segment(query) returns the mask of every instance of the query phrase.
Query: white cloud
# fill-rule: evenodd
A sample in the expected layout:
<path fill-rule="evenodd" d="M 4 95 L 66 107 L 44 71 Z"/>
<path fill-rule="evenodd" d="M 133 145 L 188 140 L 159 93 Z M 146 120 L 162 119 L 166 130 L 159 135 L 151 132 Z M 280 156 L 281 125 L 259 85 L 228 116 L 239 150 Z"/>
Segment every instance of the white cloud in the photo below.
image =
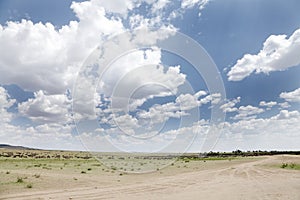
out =
<path fill-rule="evenodd" d="M 174 103 L 170 102 L 170 103 L 159 105 L 161 104 L 157 104 L 153 106 L 148 110 L 150 111 L 142 111 L 138 113 L 138 118 L 149 121 L 151 125 L 156 124 L 162 123 L 166 122 L 169 118 L 179 118 L 184 116 L 188 114 L 187 113 L 183 111 L 180 111 L 180 107 L 179 107 Z"/>
<path fill-rule="evenodd" d="M 34 98 L 22 103 L 18 105 L 18 109 L 21 114 L 29 118 L 34 121 L 38 122 L 47 123 L 52 123 L 54 122 L 64 124 L 66 124 L 71 121 L 70 116 L 70 109 L 71 101 L 69 100 L 68 99 L 66 95 L 45 95 L 44 91 L 39 91 L 34 93 Z"/>
<path fill-rule="evenodd" d="M 91 4 L 101 7 L 105 8 L 106 11 L 112 13 L 120 14 L 126 16 L 127 16 L 128 12 L 129 11 L 133 9 L 135 7 L 137 7 L 141 4 L 136 0 L 114 0 L 110 1 L 104 0 L 90 0 Z M 88 3 L 84 2 L 80 4 L 82 4 L 86 3 L 86 4 Z"/>
<path fill-rule="evenodd" d="M 237 109 L 239 108 L 235 107 L 237 103 L 239 103 L 241 99 L 241 97 L 237 97 L 236 99 L 230 100 L 226 103 L 224 104 L 220 107 L 223 111 L 224 112 L 235 112 L 239 110 Z"/>
<path fill-rule="evenodd" d="M 256 118 L 257 114 L 259 114 L 265 111 L 261 108 L 256 107 L 249 105 L 245 106 L 240 106 L 237 111 L 239 113 L 233 117 L 233 119 L 238 120 L 245 119 L 249 119 Z"/>
<path fill-rule="evenodd" d="M 297 150 L 299 147 L 299 141 L 300 137 L 299 133 L 300 127 L 300 116 L 298 111 L 285 111 L 280 111 L 280 113 L 274 116 L 269 118 L 247 119 L 238 121 L 233 123 L 225 122 L 224 125 L 223 133 L 215 149 L 214 150 L 222 149 L 223 150 L 232 151 L 233 149 L 252 150 Z"/>
<path fill-rule="evenodd" d="M 177 102 L 180 106 L 180 110 L 185 111 L 185 110 L 189 110 L 199 106 L 199 104 L 198 97 L 195 96 L 191 94 L 183 94 L 179 96 L 176 99 L 176 104 Z"/>
<path fill-rule="evenodd" d="M 264 101 L 262 101 L 258 104 L 263 107 L 267 107 L 267 109 L 269 109 L 277 105 L 277 102 L 272 101 L 268 102 Z"/>
<path fill-rule="evenodd" d="M 95 48 L 107 38 L 125 31 L 125 26 L 122 20 L 127 19 L 128 12 L 139 7 L 143 1 L 149 4 L 152 11 L 157 14 L 163 11 L 166 6 L 172 2 L 168 0 L 117 0 L 113 1 L 99 0 L 93 0 L 82 2 L 73 2 L 71 8 L 77 17 L 77 21 L 71 21 L 67 24 L 59 28 L 50 23 L 34 23 L 29 20 L 23 20 L 19 22 L 7 22 L 7 25 L 0 25 L 0 84 L 16 84 L 26 90 L 35 92 L 34 97 L 18 105 L 18 110 L 20 114 L 32 120 L 36 126 L 32 126 L 27 128 L 16 126 L 10 124 L 13 114 L 6 111 L 15 101 L 9 98 L 6 91 L 0 87 L 0 95 L 1 125 L 0 140 L 15 144 L 17 140 L 20 145 L 39 147 L 64 148 L 64 144 L 70 144 L 68 148 L 78 145 L 70 133 L 72 128 L 69 124 L 70 116 L 70 101 L 64 92 L 73 87 L 73 83 L 82 64 Z M 162 97 L 177 93 L 178 89 L 185 81 L 185 75 L 180 72 L 180 66 L 172 66 L 166 67 L 161 64 L 161 51 L 153 50 L 137 51 L 136 54 L 120 61 L 118 70 L 108 71 L 100 86 L 108 99 L 114 88 L 112 86 L 125 76 L 132 76 L 127 80 L 135 80 L 131 82 L 123 82 L 125 87 L 132 85 L 137 86 L 150 83 L 155 83 L 164 87 L 143 88 L 142 98 L 136 96 L 133 103 L 132 109 L 136 108 L 148 99 L 158 96 Z M 164 12 L 151 18 L 137 15 L 129 18 L 131 28 L 140 30 L 132 32 L 137 37 L 127 36 L 133 41 L 122 41 L 109 50 L 113 51 L 122 48 L 123 43 L 134 48 L 138 44 L 152 45 L 158 40 L 162 40 L 173 34 L 176 29 L 172 24 L 164 23 L 168 20 L 163 19 Z M 74 111 L 75 119 L 80 119 L 84 118 L 95 119 L 97 111 L 95 105 L 102 103 L 99 96 L 94 96 L 95 82 L 86 80 L 79 76 L 77 80 L 80 86 L 76 91 L 77 98 L 73 102 L 76 108 Z M 218 95 L 210 95 L 202 102 L 197 98 L 207 94 L 202 91 L 193 96 L 185 95 L 178 99 L 176 103 L 181 105 L 181 109 L 173 112 L 171 104 L 164 107 L 167 112 L 167 117 L 177 117 L 185 115 L 184 111 L 210 101 L 214 103 L 218 102 Z M 109 122 L 111 116 L 122 127 L 129 131 L 140 127 L 139 121 L 130 115 L 124 115 L 119 114 L 115 116 L 110 115 L 105 121 Z M 154 65 L 140 70 L 137 77 L 127 74 L 133 70 L 137 70 L 138 65 Z M 197 2 L 187 2 L 183 7 L 188 8 L 198 4 L 201 11 L 206 1 Z M 163 28 L 154 31 L 148 27 Z M 187 101 L 195 103 L 190 105 Z"/>
<path fill-rule="evenodd" d="M 272 35 L 264 42 L 263 49 L 256 55 L 245 54 L 231 69 L 227 74 L 230 81 L 238 81 L 242 80 L 254 72 L 257 74 L 262 73 L 268 74 L 269 72 L 276 71 L 282 71 L 300 64 L 300 59 L 299 55 L 300 49 L 300 29 L 297 29 L 288 39 L 286 35 Z"/>
<path fill-rule="evenodd" d="M 152 4 L 152 12 L 155 13 L 165 8 L 167 5 L 168 4 L 170 3 L 170 0 L 157 0 L 156 2 Z"/>
<path fill-rule="evenodd" d="M 7 93 L 4 88 L 0 87 L 0 142 L 44 148 L 82 149 L 81 145 L 71 133 L 73 127 L 68 124 L 70 115 L 70 101 L 65 94 L 66 89 L 72 88 L 73 82 L 81 65 L 87 57 L 105 38 L 126 31 L 123 21 L 131 10 L 138 8 L 143 0 L 116 0 L 112 1 L 100 0 L 92 0 L 84 2 L 73 2 L 71 8 L 79 19 L 59 28 L 49 23 L 34 23 L 29 20 L 23 20 L 19 22 L 9 22 L 4 26 L 0 25 L 0 84 L 16 84 L 27 90 L 35 91 L 35 97 L 18 105 L 19 112 L 40 125 L 26 128 L 10 124 L 14 114 L 7 111 L 15 102 Z M 184 74 L 180 72 L 180 66 L 162 66 L 161 61 L 161 50 L 153 48 L 145 51 L 137 51 L 118 60 L 112 70 L 108 70 L 99 85 L 99 92 L 103 92 L 107 101 L 113 101 L 110 97 L 114 90 L 116 85 L 120 84 L 120 91 L 134 91 L 135 87 L 155 83 L 164 87 L 140 87 L 126 105 L 130 111 L 137 111 L 137 118 L 124 113 L 122 109 L 109 108 L 102 110 L 104 117 L 100 119 L 102 123 L 118 124 L 127 133 L 132 134 L 143 126 L 143 119 L 151 119 L 150 123 L 162 123 L 171 118 L 178 118 L 188 115 L 190 110 L 208 103 L 216 104 L 220 102 L 220 94 L 211 94 L 201 91 L 194 95 L 188 94 L 179 95 L 175 101 L 160 105 L 155 105 L 147 111 L 135 110 L 148 100 L 155 97 L 161 97 L 176 94 L 186 78 Z M 288 135 L 292 142 L 297 143 L 293 136 L 299 136 L 300 115 L 298 111 L 281 110 L 278 115 L 265 119 L 256 119 L 257 115 L 265 111 L 263 109 L 251 106 L 235 107 L 240 102 L 240 98 L 226 102 L 221 108 L 226 112 L 238 112 L 234 118 L 239 121 L 232 123 L 226 123 L 226 131 L 230 132 L 229 137 L 234 136 L 246 142 L 248 134 L 268 138 Z M 289 39 L 285 36 L 270 36 L 264 44 L 263 50 L 257 55 L 246 55 L 228 72 L 229 80 L 241 80 L 252 73 L 268 73 L 272 71 L 284 70 L 295 65 L 299 64 L 299 28 Z M 151 6 L 150 10 L 157 15 L 150 18 L 139 15 L 129 16 L 129 27 L 141 30 L 132 41 L 132 45 L 121 41 L 134 48 L 136 44 L 152 44 L 173 34 L 176 29 L 173 25 L 167 23 L 169 19 L 165 20 L 163 10 L 173 1 L 167 0 L 144 0 Z M 78 98 L 73 102 L 76 107 L 74 114 L 80 119 L 84 118 L 95 119 L 97 111 L 95 105 L 103 103 L 99 96 L 94 96 L 94 82 L 79 77 L 77 81 L 80 85 L 77 91 Z M 207 123 L 199 123 L 192 126 L 166 132 L 160 139 L 166 143 L 175 136 L 182 134 L 196 133 L 200 130 L 203 135 L 209 127 Z M 210 0 L 182 0 L 181 8 L 173 12 L 173 17 L 178 17 L 186 10 L 198 5 L 200 12 Z M 289 102 L 277 104 L 286 109 L 290 102 L 299 102 L 300 89 L 290 92 L 283 92 L 279 96 Z M 276 105 L 276 102 L 267 102 L 261 101 L 260 106 L 269 108 Z M 124 44 L 118 44 L 110 51 L 117 51 Z M 164 28 L 157 31 L 148 29 L 153 26 Z M 124 108 L 122 101 L 116 108 Z M 116 126 L 112 126 L 111 133 L 115 131 Z M 134 141 L 143 146 L 143 141 Z M 122 92 L 114 97 L 122 97 Z M 275 144 L 279 140 L 269 140 Z M 108 16 L 113 13 L 118 15 Z M 188 139 L 184 138 L 189 144 Z"/>
<path fill-rule="evenodd" d="M 136 134 L 135 133 L 135 129 L 137 129 L 139 127 L 138 120 L 130 115 L 128 114 L 124 114 L 126 115 L 117 116 L 113 118 L 114 121 L 118 127 L 119 128 L 124 132 L 127 134 L 132 135 Z"/>
<path fill-rule="evenodd" d="M 218 94 L 214 94 L 208 95 L 203 98 L 199 99 L 201 96 L 206 95 L 206 91 L 199 91 L 193 95 L 191 94 L 181 94 L 176 98 L 175 102 L 171 102 L 164 104 L 156 104 L 148 109 L 150 110 L 148 111 L 142 111 L 138 113 L 138 118 L 144 119 L 148 119 L 149 120 L 151 124 L 163 123 L 167 121 L 168 119 L 173 118 L 181 118 L 181 117 L 189 115 L 188 111 L 210 102 L 213 104 L 220 101 L 219 100 L 220 95 Z"/>
<path fill-rule="evenodd" d="M 280 98 L 282 98 L 289 102 L 300 102 L 300 88 L 299 88 L 295 90 L 290 92 L 284 92 L 280 94 Z"/>
<path fill-rule="evenodd" d="M 204 98 L 203 97 L 200 101 L 200 104 L 206 104 L 210 102 L 211 102 L 212 105 L 218 104 L 221 100 L 221 94 L 219 93 L 216 93 L 208 95 Z"/>
<path fill-rule="evenodd" d="M 285 110 L 281 110 L 279 114 L 274 117 L 273 118 L 273 119 L 282 120 L 282 119 L 291 120 L 295 118 L 299 118 L 300 117 L 300 113 L 297 111 L 291 111 Z"/>
<path fill-rule="evenodd" d="M 20 22 L 8 22 L 6 26 L 0 26 L 0 65 L 0 84 L 16 84 L 23 89 L 36 92 L 42 90 L 47 95 L 63 95 L 67 89 L 71 89 L 78 72 L 83 62 L 98 45 L 102 43 L 105 38 L 125 31 L 122 21 L 118 16 L 108 17 L 106 12 L 118 13 L 124 16 L 130 10 L 139 5 L 140 1 L 111 1 L 94 0 L 82 2 L 73 2 L 71 8 L 77 16 L 78 21 L 72 21 L 67 25 L 63 26 L 59 29 L 55 28 L 51 23 L 34 23 L 28 20 L 23 20 Z M 77 109 L 75 114 L 82 114 L 77 118 L 88 117 L 94 114 L 94 104 L 96 100 L 91 95 L 95 85 L 78 77 L 77 82 L 85 86 L 82 91 L 77 91 L 77 99 L 73 102 Z M 154 24 L 161 25 L 159 16 L 155 18 L 147 20 L 138 28 L 146 28 L 143 33 L 137 34 L 132 44 L 127 44 L 126 40 L 124 45 L 130 45 L 134 48 L 135 43 L 148 42 L 150 45 L 158 39 L 163 39 L 172 34 L 175 29 L 170 25 L 157 31 L 148 30 L 147 27 Z M 127 64 L 151 64 L 160 62 L 160 53 L 146 53 L 147 59 L 143 59 L 143 53 L 139 54 L 142 63 L 134 60 Z M 164 80 L 171 78 L 170 85 L 176 81 L 181 84 L 180 78 L 181 74 L 175 77 L 178 70 L 175 66 L 167 72 L 167 77 L 158 76 Z M 125 71 L 131 70 L 131 65 L 124 64 L 122 70 Z M 30 111 L 29 107 L 27 110 L 23 107 L 24 114 Z M 118 44 L 115 49 L 121 49 L 122 44 Z M 112 80 L 116 74 L 115 72 L 110 75 Z M 110 51 L 116 50 L 111 47 Z M 128 41 L 132 35 L 127 37 Z M 144 21 L 143 17 L 140 21 Z"/>
<path fill-rule="evenodd" d="M 210 1 L 211 0 L 182 0 L 181 4 L 181 8 L 185 9 L 189 8 L 187 9 L 194 7 L 195 5 L 199 6 L 199 11 L 203 10 L 205 7 Z M 201 14 L 201 12 L 199 12 L 199 17 Z"/>
<path fill-rule="evenodd" d="M 1 109 L 7 109 L 11 107 L 15 102 L 15 100 L 11 99 L 5 88 L 4 88 L 0 86 L 0 101 Z"/>
<path fill-rule="evenodd" d="M 190 115 L 189 111 L 200 106 L 209 102 L 213 102 L 215 98 L 208 98 L 209 100 L 202 101 L 202 99 L 208 99 L 207 96 L 201 99 L 198 99 L 208 93 L 204 91 L 199 91 L 193 95 L 191 94 L 181 94 L 176 98 L 174 102 L 170 102 L 163 104 L 155 104 L 148 109 L 144 110 L 138 109 L 136 115 L 134 116 L 126 114 L 126 110 L 122 109 L 113 107 L 114 108 L 109 107 L 100 111 L 100 123 L 110 125 L 112 132 L 118 131 L 114 128 L 119 127 L 123 131 L 127 132 L 130 134 L 141 134 L 146 129 L 148 133 L 155 131 L 160 125 L 165 123 L 171 118 L 179 118 Z M 219 95 L 207 95 L 210 97 Z M 142 103 L 144 103 L 144 99 L 142 99 Z"/>
<path fill-rule="evenodd" d="M 157 41 L 159 40 L 163 40 L 167 38 L 171 35 L 174 35 L 178 29 L 176 28 L 171 24 L 161 24 L 161 20 L 160 16 L 155 18 L 151 18 L 151 20 L 146 19 L 145 23 L 142 23 L 138 25 L 133 32 L 133 35 L 135 35 L 133 42 L 142 46 L 149 45 L 155 46 Z M 152 30 L 153 27 L 158 27 L 158 25 L 160 25 L 158 29 L 156 30 Z"/>
<path fill-rule="evenodd" d="M 6 26 L 0 26 L 0 58 L 0 68 L 3 73 L 0 73 L 1 84 L 16 84 L 24 89 L 32 91 L 43 90 L 50 94 L 64 93 L 67 88 L 72 88 L 72 84 L 78 70 L 82 63 L 95 47 L 99 45 L 104 37 L 110 35 L 119 33 L 124 30 L 121 20 L 117 18 L 107 19 L 105 10 L 96 1 L 72 3 L 71 7 L 80 21 L 72 21 L 58 30 L 50 23 L 43 24 L 39 23 L 34 23 L 25 19 L 20 22 L 7 22 Z"/>
<path fill-rule="evenodd" d="M 0 56 L 0 68 L 4 73 L 0 73 L 0 84 L 16 84 L 24 89 L 32 91 L 42 90 L 49 94 L 62 94 L 68 89 L 72 88 L 73 81 L 82 63 L 96 46 L 100 45 L 105 37 L 120 33 L 125 31 L 121 18 L 126 16 L 130 10 L 138 8 L 143 1 L 141 0 L 118 0 L 112 1 L 96 0 L 81 2 L 73 2 L 71 8 L 78 18 L 78 21 L 72 21 L 58 29 L 52 23 L 34 23 L 29 20 L 23 20 L 20 22 L 9 22 L 4 26 L 0 25 L 0 51 L 2 52 Z M 164 27 L 157 31 L 146 30 L 147 36 L 140 34 L 135 41 L 146 43 L 152 43 L 158 39 L 166 38 L 176 28 L 170 24 L 163 25 L 162 18 L 158 16 L 150 18 L 146 18 L 136 15 L 136 20 L 130 20 L 134 28 Z M 147 0 L 145 2 L 153 7 L 154 10 L 161 9 L 171 2 L 168 0 L 151 1 Z M 197 2 L 186 2 L 184 6 L 199 4 L 205 4 L 201 1 Z M 108 17 L 107 13 L 121 14 L 121 16 Z"/>
<path fill-rule="evenodd" d="M 180 66 L 174 66 L 164 67 L 161 63 L 161 53 L 160 49 L 149 49 L 147 50 L 138 50 L 119 58 L 106 70 L 102 77 L 101 84 L 97 92 L 111 98 L 114 108 L 133 111 L 139 106 L 140 106 L 149 99 L 156 97 L 161 97 L 173 95 L 176 95 L 179 86 L 184 85 L 186 75 L 180 72 Z"/>
<path fill-rule="evenodd" d="M 204 7 L 209 1 L 210 0 L 182 0 L 181 5 L 182 8 L 191 8 L 195 6 L 195 5 L 199 5 L 199 9 L 202 10 Z"/>
<path fill-rule="evenodd" d="M 44 124 L 39 126 L 33 127 L 31 126 L 27 128 L 9 124 L 10 123 L 0 124 L 0 129 L 6 131 L 0 131 L 0 139 L 1 143 L 11 144 L 15 145 L 19 145 L 44 149 L 75 150 L 86 150 L 82 145 L 79 139 L 71 134 L 72 126 L 52 123 L 50 124 Z"/>
<path fill-rule="evenodd" d="M 0 121 L 0 139 L 1 143 L 11 144 L 16 145 L 21 145 L 31 147 L 42 148 L 57 149 L 76 150 L 74 149 L 80 150 L 84 149 L 78 139 L 72 136 L 71 131 L 73 129 L 72 125 L 67 124 L 59 122 L 60 123 L 47 123 L 36 126 L 30 126 L 28 127 L 11 124 L 12 119 L 17 114 L 6 111 L 16 102 L 15 100 L 10 98 L 6 90 L 2 87 L 0 87 L 0 112 L 1 116 Z M 51 113 L 55 106 L 46 107 L 50 113 Z M 47 98 L 49 99 L 44 99 L 45 101 L 52 100 L 51 98 Z"/>
<path fill-rule="evenodd" d="M 279 103 L 279 106 L 284 109 L 291 107 L 289 106 L 291 105 L 287 102 L 282 102 L 284 103 Z"/>
<path fill-rule="evenodd" d="M 4 88 L 0 86 L 0 124 L 3 123 L 10 122 L 13 116 L 13 114 L 7 111 L 15 102 L 15 100 L 10 98 L 10 97 L 5 89 L 6 88 Z"/>

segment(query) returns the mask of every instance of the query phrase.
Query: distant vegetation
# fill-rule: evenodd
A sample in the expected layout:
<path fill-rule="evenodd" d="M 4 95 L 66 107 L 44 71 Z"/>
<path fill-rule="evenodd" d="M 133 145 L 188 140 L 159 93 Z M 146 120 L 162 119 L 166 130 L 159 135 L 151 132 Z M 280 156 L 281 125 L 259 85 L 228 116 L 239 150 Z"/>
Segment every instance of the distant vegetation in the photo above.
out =
<path fill-rule="evenodd" d="M 282 163 L 280 167 L 284 169 L 287 168 L 287 169 L 291 169 L 300 170 L 300 164 L 298 164 L 291 162 L 293 163 Z"/>
<path fill-rule="evenodd" d="M 228 152 L 215 152 L 201 153 L 196 156 L 197 158 L 213 157 L 225 157 L 223 158 L 230 157 L 240 157 L 255 156 L 280 155 L 300 155 L 300 151 L 263 151 L 259 150 L 255 151 L 248 151 L 234 150 L 236 151 Z M 190 154 L 185 154 L 180 157 L 195 157 L 195 155 Z"/>
<path fill-rule="evenodd" d="M 77 152 L 66 151 L 52 150 L 42 150 L 30 148 L 19 146 L 12 146 L 4 144 L 0 144 L 0 159 L 1 157 L 8 158 L 24 158 L 45 159 L 88 159 L 92 158 L 92 157 L 89 152 L 83 152 L 79 151 Z"/>
<path fill-rule="evenodd" d="M 263 151 L 259 150 L 255 151 L 246 151 L 237 150 L 230 152 L 213 152 L 213 151 L 206 153 L 190 153 L 178 154 L 174 153 L 148 154 L 147 155 L 143 154 L 136 153 L 134 158 L 139 159 L 144 159 L 148 158 L 157 159 L 170 159 L 178 157 L 180 159 L 199 159 L 208 158 L 217 159 L 237 157 L 265 156 L 268 155 L 284 155 L 282 154 L 291 155 L 300 155 L 300 151 Z M 0 157 L 20 158 L 24 158 L 53 159 L 90 159 L 94 156 L 88 152 L 84 152 L 80 151 L 76 152 L 67 151 L 49 150 L 40 150 L 19 146 L 12 146 L 4 144 L 0 144 Z M 124 159 L 124 157 L 120 157 L 119 159 Z"/>

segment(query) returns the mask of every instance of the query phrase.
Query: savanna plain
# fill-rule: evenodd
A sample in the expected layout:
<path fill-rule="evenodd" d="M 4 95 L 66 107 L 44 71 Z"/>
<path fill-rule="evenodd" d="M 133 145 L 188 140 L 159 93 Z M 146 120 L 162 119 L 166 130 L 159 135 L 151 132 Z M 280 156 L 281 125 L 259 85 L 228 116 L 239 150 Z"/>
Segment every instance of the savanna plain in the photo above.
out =
<path fill-rule="evenodd" d="M 53 151 L 21 149 L 12 149 L 0 148 L 0 199 L 75 199 L 116 199 L 120 200 L 155 199 L 186 200 L 192 199 L 215 200 L 221 199 L 226 200 L 271 199 L 300 200 L 300 155 L 251 156 L 219 157 L 203 157 L 189 156 L 177 158 L 167 155 L 146 156 L 141 154 L 112 154 L 106 153 L 91 155 L 87 152 Z"/>

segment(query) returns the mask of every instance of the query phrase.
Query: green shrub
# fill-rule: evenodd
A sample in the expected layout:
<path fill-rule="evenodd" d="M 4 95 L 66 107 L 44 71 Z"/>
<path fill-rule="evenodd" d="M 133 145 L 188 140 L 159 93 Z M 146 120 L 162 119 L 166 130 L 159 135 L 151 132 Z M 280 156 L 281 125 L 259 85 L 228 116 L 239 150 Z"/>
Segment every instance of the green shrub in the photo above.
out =
<path fill-rule="evenodd" d="M 40 174 L 35 174 L 34 177 L 36 178 L 40 178 Z"/>
<path fill-rule="evenodd" d="M 23 183 L 24 182 L 23 179 L 24 178 L 18 177 L 17 178 L 17 183 Z"/>
<path fill-rule="evenodd" d="M 285 168 L 289 166 L 288 165 L 287 163 L 282 163 L 281 168 Z"/>
<path fill-rule="evenodd" d="M 294 163 L 290 163 L 289 167 L 290 165 L 290 168 L 294 169 L 292 168 L 295 168 L 296 164 Z"/>

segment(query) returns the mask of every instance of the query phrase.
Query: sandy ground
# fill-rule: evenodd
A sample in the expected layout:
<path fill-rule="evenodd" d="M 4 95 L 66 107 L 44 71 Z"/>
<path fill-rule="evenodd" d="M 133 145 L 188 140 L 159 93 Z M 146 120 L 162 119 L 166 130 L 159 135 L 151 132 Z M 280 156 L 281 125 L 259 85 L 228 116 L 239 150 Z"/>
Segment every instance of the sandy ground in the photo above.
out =
<path fill-rule="evenodd" d="M 279 167 L 282 162 L 291 162 L 300 163 L 300 156 L 266 156 L 266 157 L 242 159 L 234 161 L 197 161 L 181 164 L 181 169 L 178 164 L 166 168 L 158 172 L 145 174 L 128 174 L 120 176 L 117 172 L 113 174 L 94 173 L 78 176 L 78 179 L 83 180 L 74 184 L 66 180 L 70 178 L 74 178 L 72 174 L 65 173 L 59 174 L 52 172 L 48 174 L 44 172 L 43 177 L 51 176 L 55 179 L 45 178 L 45 181 L 53 180 L 46 187 L 18 190 L 19 191 L 8 190 L 0 192 L 0 199 L 59 199 L 93 199 L 144 200 L 151 199 L 190 200 L 188 199 L 223 200 L 246 200 L 250 199 L 273 200 L 279 199 L 286 200 L 300 200 L 300 170 L 282 169 Z"/>

